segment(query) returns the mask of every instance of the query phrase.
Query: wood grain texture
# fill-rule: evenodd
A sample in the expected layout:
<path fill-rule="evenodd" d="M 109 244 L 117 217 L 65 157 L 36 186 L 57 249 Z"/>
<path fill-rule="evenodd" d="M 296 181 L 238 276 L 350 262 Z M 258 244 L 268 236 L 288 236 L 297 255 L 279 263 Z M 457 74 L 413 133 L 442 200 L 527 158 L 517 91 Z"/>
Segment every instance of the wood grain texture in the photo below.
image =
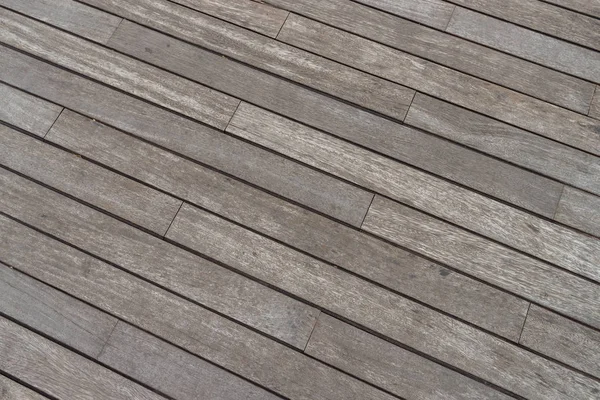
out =
<path fill-rule="evenodd" d="M 459 36 L 509 53 L 594 82 L 600 82 L 600 52 L 588 49 L 506 22 L 457 6 L 446 31 Z"/>
<path fill-rule="evenodd" d="M 266 0 L 271 4 L 278 6 L 310 18 L 362 36 L 386 45 L 498 84 L 580 113 L 587 114 L 594 88 L 593 84 L 568 75 L 434 29 L 389 14 L 360 4 L 343 0 L 324 0 L 316 2 L 311 0 Z"/>
<path fill-rule="evenodd" d="M 559 204 L 555 217 L 556 220 L 569 225 L 577 227 L 582 230 L 593 235 L 600 237 L 600 197 L 568 187 L 565 188 Z"/>
<path fill-rule="evenodd" d="M 2 169 L 0 181 L 4 189 L 1 207 L 2 211 L 72 244 L 114 263 L 129 271 L 246 324 L 299 348 L 304 348 L 315 322 L 318 311 L 298 301 L 283 295 L 258 283 L 105 215 Z"/>
<path fill-rule="evenodd" d="M 43 400 L 47 399 L 46 397 L 41 395 L 26 387 L 2 375 L 0 375 L 0 395 L 3 400 Z"/>
<path fill-rule="evenodd" d="M 596 266 L 600 264 L 600 242 L 590 236 L 556 224 L 397 162 L 346 142 L 260 109 L 243 103 L 234 116 L 228 130 L 236 134 L 335 175 L 461 226 L 596 280 L 600 280 L 600 272 Z"/>
<path fill-rule="evenodd" d="M 600 4 L 593 0 L 545 0 L 546 2 L 554 4 L 586 14 L 600 18 Z"/>
<path fill-rule="evenodd" d="M 600 360 L 597 356 L 600 351 L 600 332 L 584 326 L 535 305 L 531 305 L 521 338 L 520 343 L 542 353 L 595 376 L 600 378 Z"/>
<path fill-rule="evenodd" d="M 595 93 L 590 106 L 589 112 L 589 116 L 598 119 L 600 119 L 600 87 L 596 85 L 596 88 Z"/>
<path fill-rule="evenodd" d="M 266 391 L 202 359 L 188 353 L 141 330 L 121 321 L 119 321 L 107 345 L 99 358 L 100 361 L 139 381 L 151 386 L 163 393 L 179 400 L 209 399 L 214 400 L 273 400 L 281 398 Z"/>
<path fill-rule="evenodd" d="M 95 358 L 103 348 L 117 322 L 115 318 L 101 312 L 94 308 L 25 275 L 0 263 L 0 310 L 3 315 L 10 317 L 34 329 L 91 357 Z"/>
<path fill-rule="evenodd" d="M 0 125 L 0 164 L 93 205 L 159 234 L 164 235 L 180 206 L 181 201 L 84 160 L 79 155 L 71 154 L 2 125 Z"/>
<path fill-rule="evenodd" d="M 507 399 L 511 398 L 483 384 L 392 344 L 325 314 L 321 314 L 305 351 L 308 354 L 391 392 L 406 399 L 450 400 L 481 399 Z"/>
<path fill-rule="evenodd" d="M 0 253 L 9 258 L 9 263 L 35 277 L 55 286 L 169 342 L 219 365 L 228 370 L 266 387 L 288 398 L 327 400 L 391 400 L 392 397 L 302 354 L 203 308 L 195 305 L 59 242 L 4 217 L 0 216 L 0 228 L 3 233 L 0 237 Z"/>
<path fill-rule="evenodd" d="M 0 22 L 5 26 L 0 32 L 0 41 L 29 53 L 65 67 L 165 107 L 221 129 L 225 127 L 238 104 L 239 100 L 146 64 L 31 19 L 22 16 L 5 9 L 0 9 Z"/>
<path fill-rule="evenodd" d="M 127 4 L 117 0 L 84 0 L 84 2 L 153 28 L 175 36 L 223 55 L 254 66 L 315 89 L 401 120 L 403 119 L 414 94 L 414 90 L 389 82 L 293 47 L 275 40 L 164 0 L 136 0 Z"/>
<path fill-rule="evenodd" d="M 512 23 L 581 45 L 600 50 L 600 21 L 591 17 L 564 9 L 538 0 L 511 0 L 500 3 L 493 0 L 450 0 L 450 2 L 467 8 L 505 20 Z"/>
<path fill-rule="evenodd" d="M 21 13 L 24 13 L 32 17 L 49 23 L 62 29 L 69 31 L 86 38 L 101 43 L 106 43 L 114 31 L 122 20 L 121 18 L 103 12 L 86 6 L 71 0 L 0 0 L 0 5 Z"/>
<path fill-rule="evenodd" d="M 596 327 L 600 327 L 598 285 L 557 269 L 535 259 L 528 257 L 451 225 L 389 200 L 376 196 L 363 225 L 363 229 L 426 255 L 483 280 Z"/>
<path fill-rule="evenodd" d="M 415 98 L 406 119 L 407 124 L 420 128 L 532 170 L 568 184 L 600 195 L 600 158 L 558 143 L 490 118 L 419 93 Z"/>
<path fill-rule="evenodd" d="M 299 47 L 336 60 L 390 80 L 413 88 L 419 91 L 532 131 L 547 137 L 600 155 L 600 122 L 596 120 L 460 72 L 320 23 L 292 14 L 286 21 L 278 37 L 281 40 Z"/>
<path fill-rule="evenodd" d="M 440 29 L 445 29 L 455 7 L 447 2 L 438 0 L 356 0 L 359 2 L 417 22 Z"/>
<path fill-rule="evenodd" d="M 0 369 L 8 371 L 18 379 L 25 382 L 51 396 L 61 399 L 104 399 L 111 400 L 124 399 L 157 400 L 163 397 L 131 381 L 24 328 L 0 316 Z"/>
<path fill-rule="evenodd" d="M 27 94 L 9 86 L 0 83 L 0 120 L 25 130 L 42 137 L 46 134 L 62 110 L 62 107 L 56 105 Z"/>

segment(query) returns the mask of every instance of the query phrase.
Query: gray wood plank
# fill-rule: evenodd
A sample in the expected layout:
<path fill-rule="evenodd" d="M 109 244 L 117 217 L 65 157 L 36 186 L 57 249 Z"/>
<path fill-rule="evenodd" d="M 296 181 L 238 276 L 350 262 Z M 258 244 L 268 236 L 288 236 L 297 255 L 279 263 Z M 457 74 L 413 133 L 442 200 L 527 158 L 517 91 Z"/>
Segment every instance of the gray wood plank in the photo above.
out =
<path fill-rule="evenodd" d="M 93 118 L 112 125 L 157 144 L 168 148 L 285 197 L 298 202 L 355 226 L 360 226 L 372 198 L 371 194 L 357 188 L 259 148 L 230 137 L 207 127 L 154 106 L 4 47 L 0 46 L 0 78 L 28 91 L 61 104 Z"/>
<path fill-rule="evenodd" d="M 587 114 L 594 88 L 593 84 L 565 74 L 428 27 L 389 14 L 360 4 L 343 0 L 324 0 L 317 2 L 310 0 L 268 0 L 269 3 L 307 17 L 365 37 L 392 47 L 501 85 L 563 107 L 582 113 Z"/>
<path fill-rule="evenodd" d="M 440 29 L 445 29 L 451 16 L 455 6 L 444 1 L 440 0 L 356 0 L 359 2 L 417 22 Z"/>
<path fill-rule="evenodd" d="M 253 141 L 318 168 L 372 190 L 503 243 L 593 279 L 600 280 L 600 242 L 590 236 L 543 219 L 400 163 L 253 106 L 242 103 L 229 126 L 228 131 Z"/>
<path fill-rule="evenodd" d="M 0 310 L 2 314 L 8 316 L 61 342 L 91 357 L 96 357 L 104 346 L 117 322 L 115 318 L 101 312 L 94 308 L 31 278 L 3 264 L 0 264 Z"/>
<path fill-rule="evenodd" d="M 476 277 L 564 314 L 596 327 L 600 327 L 598 285 L 565 272 L 456 227 L 377 195 L 363 225 L 363 229 L 419 252 Z"/>
<path fill-rule="evenodd" d="M 117 0 L 84 0 L 84 2 L 153 28 L 160 30 L 223 55 L 271 72 L 293 81 L 398 119 L 402 120 L 414 95 L 414 90 L 404 87 L 285 44 L 264 36 L 200 13 L 165 0 L 136 0 L 127 5 Z"/>
<path fill-rule="evenodd" d="M 321 314 L 305 351 L 306 353 L 389 391 L 406 399 L 450 400 L 481 399 L 507 399 L 512 398 L 483 384 L 413 353 L 401 348 L 359 329 L 325 314 Z"/>
<path fill-rule="evenodd" d="M 589 111 L 589 116 L 598 119 L 600 119 L 600 87 L 596 85 L 595 93 L 592 100 Z"/>
<path fill-rule="evenodd" d="M 600 18 L 600 3 L 594 0 L 545 0 L 546 2 L 551 3 L 583 13 Z"/>
<path fill-rule="evenodd" d="M 89 360 L 66 349 L 0 316 L 0 369 L 7 371 L 16 378 L 58 399 L 132 399 L 157 400 L 163 397 Z"/>
<path fill-rule="evenodd" d="M 600 155 L 599 121 L 480 79 L 426 60 L 377 43 L 303 17 L 292 14 L 286 21 L 278 37 L 282 41 L 353 66 L 357 68 L 408 86 L 419 91 L 532 131 L 547 137 Z"/>
<path fill-rule="evenodd" d="M 132 276 L 57 241 L 4 217 L 0 215 L 0 254 L 12 265 L 39 279 L 55 286 L 165 340 L 289 398 L 324 400 L 391 400 L 392 397 L 302 354 L 231 321 Z"/>
<path fill-rule="evenodd" d="M 478 12 L 496 17 L 518 25 L 595 49 L 600 51 L 600 20 L 537 0 L 511 0 L 500 2 L 492 0 L 449 0 L 450 2 Z"/>
<path fill-rule="evenodd" d="M 80 156 L 66 152 L 0 124 L 0 165 L 5 166 L 98 207 L 159 234 L 164 235 L 180 206 L 181 201 L 84 160 Z"/>
<path fill-rule="evenodd" d="M 0 83 L 0 120 L 25 130 L 42 137 L 46 134 L 62 110 L 62 107 L 56 105 L 27 94 L 4 84 Z"/>
<path fill-rule="evenodd" d="M 304 348 L 319 312 L 313 308 L 202 258 L 74 201 L 2 169 L 0 181 L 4 191 L 1 207 L 2 211 L 72 244 L 114 263 L 129 271 L 224 314 L 299 348 Z"/>
<path fill-rule="evenodd" d="M 582 230 L 589 233 L 600 237 L 600 197 L 574 189 L 566 186 L 558 207 L 555 218 L 558 221 L 577 227 Z"/>
<path fill-rule="evenodd" d="M 419 93 L 415 98 L 406 119 L 406 123 L 503 159 L 571 185 L 600 195 L 600 158 L 558 143 L 490 118 Z"/>
<path fill-rule="evenodd" d="M 597 83 L 600 82 L 600 54 L 596 51 L 588 49 L 506 22 L 457 6 L 446 31 L 459 36 L 515 55 Z"/>
<path fill-rule="evenodd" d="M 238 104 L 239 100 L 118 53 L 31 19 L 22 16 L 6 9 L 0 9 L 0 20 L 5 27 L 0 32 L 0 41 L 42 58 L 70 69 L 155 103 L 221 129 L 225 127 Z"/>
<path fill-rule="evenodd" d="M 533 349 L 595 376 L 600 377 L 600 333 L 535 305 L 531 305 L 521 338 L 520 343 Z"/>
<path fill-rule="evenodd" d="M 86 6 L 71 0 L 0 0 L 0 5 L 21 13 L 24 13 L 28 15 L 79 35 L 91 40 L 101 43 L 106 43 L 114 31 L 122 20 L 121 18 L 103 12 Z"/>
<path fill-rule="evenodd" d="M 445 315 L 441 314 L 346 273 L 335 267 L 320 262 L 219 218 L 184 204 L 167 236 L 199 251 L 205 251 L 215 258 L 260 277 L 290 293 L 294 294 L 379 334 L 383 335 L 519 394 L 532 399 L 547 399 L 562 394 L 576 398 L 583 398 L 600 389 L 600 383 L 583 376 L 517 347 L 512 344 Z M 211 247 L 211 242 L 219 244 Z"/>
<path fill-rule="evenodd" d="M 2 375 L 0 375 L 0 395 L 3 400 L 44 400 L 48 398 L 41 395 L 26 387 L 21 385 L 13 380 L 9 379 Z"/>
<path fill-rule="evenodd" d="M 151 386 L 163 393 L 179 400 L 209 399 L 214 400 L 238 400 L 281 399 L 279 397 L 203 360 L 126 323 L 119 321 L 104 350 L 99 358 L 100 361 L 139 381 Z"/>

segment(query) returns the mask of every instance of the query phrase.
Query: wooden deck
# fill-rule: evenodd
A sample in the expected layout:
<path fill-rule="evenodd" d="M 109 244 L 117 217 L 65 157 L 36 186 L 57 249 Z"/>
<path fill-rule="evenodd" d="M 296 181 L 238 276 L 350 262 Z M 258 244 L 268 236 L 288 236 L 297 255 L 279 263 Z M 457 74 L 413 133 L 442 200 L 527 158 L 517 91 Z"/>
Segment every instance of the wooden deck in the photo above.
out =
<path fill-rule="evenodd" d="M 317 400 L 600 399 L 600 0 L 0 0 L 0 399 L 5 400 L 42 399 Z"/>

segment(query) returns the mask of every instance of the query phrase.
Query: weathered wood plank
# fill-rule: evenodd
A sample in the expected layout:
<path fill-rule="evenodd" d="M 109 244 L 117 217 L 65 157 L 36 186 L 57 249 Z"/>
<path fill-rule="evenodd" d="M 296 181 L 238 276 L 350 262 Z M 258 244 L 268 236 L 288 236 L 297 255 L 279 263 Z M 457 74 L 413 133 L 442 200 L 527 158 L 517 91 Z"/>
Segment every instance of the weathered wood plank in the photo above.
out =
<path fill-rule="evenodd" d="M 588 49 L 506 22 L 457 6 L 446 31 L 462 37 L 556 69 L 597 83 L 600 82 L 600 52 Z"/>
<path fill-rule="evenodd" d="M 587 281 L 497 244 L 392 201 L 376 196 L 363 225 L 363 229 L 419 252 L 490 283 L 596 327 L 600 327 L 600 301 L 597 284 Z"/>
<path fill-rule="evenodd" d="M 101 43 L 106 43 L 114 31 L 122 20 L 121 18 L 103 12 L 86 6 L 71 0 L 0 0 L 0 5 L 35 18 L 41 20 L 89 39 Z"/>
<path fill-rule="evenodd" d="M 48 398 L 37 393 L 2 375 L 0 375 L 0 394 L 3 400 L 44 400 Z"/>
<path fill-rule="evenodd" d="M 264 36 L 197 12 L 165 0 L 136 0 L 127 4 L 117 0 L 84 0 L 84 2 L 161 31 L 165 32 L 224 55 L 276 74 L 296 82 L 390 116 L 402 120 L 414 95 L 414 90 L 404 87 L 285 44 Z"/>
<path fill-rule="evenodd" d="M 485 385 L 390 343 L 323 313 L 319 317 L 305 352 L 310 355 L 319 359 L 406 399 L 452 400 L 477 399 L 507 399 L 512 398 Z"/>
<path fill-rule="evenodd" d="M 296 347 L 304 348 L 315 322 L 318 311 L 296 300 L 290 298 L 247 278 L 103 214 L 18 176 L 0 169 L 0 183 L 4 189 L 0 210 L 57 237 L 120 266 L 155 283 L 269 334 Z"/>
<path fill-rule="evenodd" d="M 0 30 L 0 41 L 125 91 L 160 105 L 221 129 L 225 128 L 239 102 L 239 100 L 118 53 L 5 9 L 0 9 L 0 22 L 4 25 L 4 29 Z"/>
<path fill-rule="evenodd" d="M 124 399 L 157 400 L 163 397 L 133 382 L 24 328 L 0 316 L 0 369 L 7 371 L 16 378 L 56 398 L 63 399 L 104 399 L 111 400 Z"/>
<path fill-rule="evenodd" d="M 589 112 L 589 116 L 598 119 L 600 119 L 600 87 L 596 85 L 596 88 L 595 93 L 590 106 Z"/>
<path fill-rule="evenodd" d="M 136 328 L 126 323 L 119 321 L 104 350 L 98 359 L 102 362 L 137 380 L 153 387 L 163 393 L 179 400 L 209 399 L 214 400 L 239 400 L 280 399 L 280 397 L 264 390 L 222 369 Z"/>
<path fill-rule="evenodd" d="M 0 120 L 25 130 L 42 137 L 46 134 L 62 110 L 62 107 L 32 96 L 6 85 L 0 83 Z"/>
<path fill-rule="evenodd" d="M 368 38 L 392 47 L 501 85 L 563 107 L 582 113 L 587 114 L 594 88 L 593 84 L 565 74 L 457 37 L 389 14 L 360 4 L 343 0 L 322 0 L 317 2 L 310 0 L 268 0 L 269 3 L 307 17 Z"/>
<path fill-rule="evenodd" d="M 68 72 L 4 47 L 0 46 L 0 78 L 24 89 L 68 107 L 74 110 L 117 127 L 152 142 L 180 153 L 230 174 L 355 226 L 360 226 L 372 198 L 371 194 L 352 186 L 264 150 L 223 134 L 207 127 Z M 365 119 L 365 124 L 371 120 Z"/>
<path fill-rule="evenodd" d="M 2 313 L 67 345 L 91 357 L 96 357 L 100 352 L 106 343 L 110 334 L 117 323 L 116 319 L 73 298 L 0 263 L 0 309 Z"/>
<path fill-rule="evenodd" d="M 164 235 L 180 206 L 181 201 L 93 164 L 77 155 L 66 152 L 0 124 L 0 164 L 89 203 L 159 234 Z M 31 113 L 37 112 L 32 108 Z"/>
<path fill-rule="evenodd" d="M 600 280 L 600 242 L 590 236 L 556 224 L 433 176 L 333 137 L 242 102 L 227 130 L 253 141 L 340 177 L 464 227 L 593 279 Z"/>
<path fill-rule="evenodd" d="M 533 304 L 528 313 L 521 338 L 520 343 L 542 353 L 595 376 L 600 378 L 600 360 L 598 356 L 600 352 L 600 332 L 586 327 Z"/>
<path fill-rule="evenodd" d="M 544 0 L 547 2 L 555 4 L 576 11 L 600 18 L 600 4 L 592 0 Z"/>
<path fill-rule="evenodd" d="M 555 217 L 556 220 L 569 225 L 575 226 L 584 231 L 600 237 L 600 197 L 595 196 L 566 186 L 561 199 Z"/>
<path fill-rule="evenodd" d="M 282 41 L 353 66 L 357 68 L 408 86 L 425 93 L 478 112 L 482 113 L 564 143 L 596 153 L 600 155 L 600 122 L 596 120 L 463 73 L 380 44 L 303 17 L 291 14 L 284 25 L 278 37 Z M 597 66 L 600 72 L 600 61 Z"/>
<path fill-rule="evenodd" d="M 500 2 L 492 0 L 450 0 L 450 2 L 467 8 L 505 20 L 509 22 L 585 46 L 600 50 L 600 20 L 574 12 L 537 0 L 511 0 Z"/>
<path fill-rule="evenodd" d="M 4 217 L 0 215 L 0 253 L 7 262 L 35 277 L 92 304 L 132 324 L 261 385 L 289 398 L 324 400 L 390 400 L 393 398 L 376 389 L 307 357 L 302 354 L 203 308 L 188 302 L 161 289 Z"/>
<path fill-rule="evenodd" d="M 414 21 L 439 29 L 445 29 L 451 16 L 455 6 L 444 1 L 438 0 L 356 0 L 359 2 Z"/>
<path fill-rule="evenodd" d="M 600 158 L 580 151 L 490 118 L 419 93 L 415 98 L 406 119 L 406 123 L 458 142 L 532 170 L 566 183 L 600 195 Z"/>

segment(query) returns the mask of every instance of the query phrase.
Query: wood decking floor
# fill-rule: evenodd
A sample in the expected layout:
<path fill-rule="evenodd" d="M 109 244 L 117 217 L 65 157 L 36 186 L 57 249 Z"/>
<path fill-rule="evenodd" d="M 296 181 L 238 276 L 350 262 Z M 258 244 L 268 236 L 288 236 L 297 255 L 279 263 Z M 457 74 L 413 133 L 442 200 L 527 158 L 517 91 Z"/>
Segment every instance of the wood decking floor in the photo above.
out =
<path fill-rule="evenodd" d="M 600 399 L 600 0 L 0 0 L 0 399 L 5 400 L 42 399 L 313 400 Z"/>

